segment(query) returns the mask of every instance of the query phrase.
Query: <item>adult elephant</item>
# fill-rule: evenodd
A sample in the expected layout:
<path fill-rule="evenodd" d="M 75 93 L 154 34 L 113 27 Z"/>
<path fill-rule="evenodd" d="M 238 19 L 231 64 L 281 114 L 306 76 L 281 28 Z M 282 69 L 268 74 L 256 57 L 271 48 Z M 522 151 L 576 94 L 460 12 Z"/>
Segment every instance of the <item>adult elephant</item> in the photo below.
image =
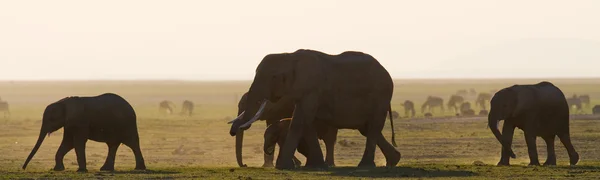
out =
<path fill-rule="evenodd" d="M 498 165 L 509 165 L 509 156 L 516 158 L 511 149 L 512 139 L 515 127 L 523 129 L 528 151 L 530 161 L 529 165 L 540 165 L 538 158 L 536 144 L 536 136 L 543 137 L 547 145 L 547 159 L 544 165 L 556 165 L 556 159 L 554 145 L 555 136 L 558 136 L 563 144 L 567 149 L 571 165 L 576 165 L 580 157 L 571 143 L 569 131 L 569 108 L 565 96 L 561 90 L 550 82 L 544 81 L 536 84 L 520 85 L 516 85 L 502 89 L 496 93 L 491 100 L 491 105 L 490 112 L 488 116 L 488 124 L 492 132 L 503 147 L 501 151 L 501 158 Z M 500 120 L 505 120 L 501 134 L 498 128 L 498 124 Z"/>
<path fill-rule="evenodd" d="M 114 162 L 117 150 L 121 143 L 131 148 L 135 156 L 136 162 L 135 170 L 142 170 L 146 169 L 143 157 L 140 149 L 138 132 L 136 122 L 136 115 L 131 105 L 124 99 L 118 95 L 110 93 L 106 93 L 98 96 L 88 97 L 68 97 L 60 100 L 47 106 L 43 114 L 42 124 L 38 140 L 24 164 L 22 168 L 25 169 L 41 145 L 46 135 L 64 127 L 63 139 L 59 147 L 55 157 L 55 165 L 54 170 L 59 171 L 64 170 L 63 158 L 70 150 L 74 148 L 76 153 L 79 173 L 87 171 L 86 167 L 85 146 L 88 139 L 99 142 L 105 142 L 108 146 L 108 153 L 106 161 L 100 170 L 106 170 L 110 171 L 114 170 Z"/>
<path fill-rule="evenodd" d="M 264 113 L 264 108 L 267 99 L 272 102 L 291 101 L 295 104 L 294 114 L 284 146 L 276 161 L 276 169 L 291 169 L 295 167 L 292 158 L 302 136 L 309 147 L 309 155 L 306 166 L 313 167 L 326 167 L 314 127 L 312 122 L 320 122 L 339 129 L 357 129 L 367 136 L 366 148 L 359 166 L 364 167 L 375 167 L 374 158 L 376 145 L 378 145 L 386 157 L 388 167 L 394 166 L 400 161 L 400 153 L 386 140 L 381 132 L 384 126 L 386 113 L 391 114 L 391 108 L 390 104 L 393 90 L 393 83 L 389 74 L 381 64 L 373 57 L 365 53 L 349 51 L 336 55 L 329 55 L 315 50 L 298 50 L 292 53 L 269 54 L 265 56 L 257 68 L 255 77 L 248 93 L 248 100 L 245 113 L 240 119 L 232 124 L 230 133 L 233 137 L 241 130 L 245 130 Z"/>

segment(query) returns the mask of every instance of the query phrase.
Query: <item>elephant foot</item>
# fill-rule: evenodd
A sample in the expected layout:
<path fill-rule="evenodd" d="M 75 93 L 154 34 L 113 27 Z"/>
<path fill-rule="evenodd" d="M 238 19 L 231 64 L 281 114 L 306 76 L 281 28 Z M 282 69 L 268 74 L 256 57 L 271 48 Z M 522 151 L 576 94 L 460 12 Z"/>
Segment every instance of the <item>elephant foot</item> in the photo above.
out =
<path fill-rule="evenodd" d="M 509 162 L 498 162 L 497 166 L 510 166 Z"/>
<path fill-rule="evenodd" d="M 397 166 L 397 165 L 399 162 L 401 158 L 401 156 L 400 152 L 397 152 L 397 151 L 393 153 L 394 154 L 389 157 L 386 157 L 386 167 L 393 167 Z"/>
<path fill-rule="evenodd" d="M 531 162 L 527 165 L 530 166 L 540 166 L 540 163 L 538 162 Z"/>
<path fill-rule="evenodd" d="M 146 170 L 146 166 L 144 165 L 140 165 L 138 166 L 137 164 L 134 170 Z"/>
<path fill-rule="evenodd" d="M 275 168 L 281 170 L 291 170 L 295 168 L 295 165 L 293 161 L 292 160 L 282 161 L 284 160 L 280 161 L 278 160 L 276 163 Z"/>
<path fill-rule="evenodd" d="M 106 166 L 102 166 L 100 169 L 100 171 L 114 171 L 114 165 L 113 167 L 105 165 Z"/>
<path fill-rule="evenodd" d="M 64 165 L 57 165 L 52 169 L 55 171 L 64 171 L 65 169 Z"/>
<path fill-rule="evenodd" d="M 570 165 L 573 166 L 577 164 L 580 159 L 580 157 L 578 153 L 573 153 L 575 154 L 571 157 L 570 158 Z"/>
<path fill-rule="evenodd" d="M 358 168 L 375 168 L 376 166 L 375 162 L 373 161 L 368 162 L 364 161 L 361 161 L 358 166 Z"/>
<path fill-rule="evenodd" d="M 274 164 L 272 163 L 267 163 L 265 162 L 262 166 L 263 168 L 267 168 L 274 167 Z"/>
<path fill-rule="evenodd" d="M 327 162 L 329 163 L 326 163 L 328 167 L 336 167 L 335 163 L 331 162 Z"/>
<path fill-rule="evenodd" d="M 84 168 L 79 168 L 77 171 L 77 172 L 84 173 L 88 172 L 88 170 Z"/>
<path fill-rule="evenodd" d="M 545 166 L 556 166 L 556 161 L 547 161 L 542 165 Z"/>

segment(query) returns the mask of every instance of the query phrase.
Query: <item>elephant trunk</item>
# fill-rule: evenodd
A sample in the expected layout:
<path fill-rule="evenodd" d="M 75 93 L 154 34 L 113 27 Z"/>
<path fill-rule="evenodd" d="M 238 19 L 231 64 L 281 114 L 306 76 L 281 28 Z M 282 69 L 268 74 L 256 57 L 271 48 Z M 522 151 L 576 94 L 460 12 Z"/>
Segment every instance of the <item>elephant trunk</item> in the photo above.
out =
<path fill-rule="evenodd" d="M 244 132 L 245 131 L 241 130 L 236 134 L 236 147 L 235 152 L 236 150 L 236 156 L 237 162 L 240 167 L 247 167 L 247 165 L 245 164 L 243 164 L 242 157 L 242 150 L 243 140 Z"/>
<path fill-rule="evenodd" d="M 46 134 L 44 130 L 43 129 L 39 131 L 41 132 L 40 133 L 38 139 L 35 145 L 25 162 L 23 166 L 22 165 L 22 169 L 25 169 L 30 161 L 36 153 L 41 145 L 43 141 L 45 138 Z"/>
<path fill-rule="evenodd" d="M 499 130 L 498 126 L 499 122 L 499 119 L 494 117 L 492 113 L 491 112 L 488 116 L 488 125 L 490 128 L 492 132 L 498 141 L 502 146 L 502 148 L 506 150 L 510 155 L 512 158 L 516 158 L 516 156 L 513 152 L 511 148 L 506 145 L 502 139 L 502 135 Z"/>

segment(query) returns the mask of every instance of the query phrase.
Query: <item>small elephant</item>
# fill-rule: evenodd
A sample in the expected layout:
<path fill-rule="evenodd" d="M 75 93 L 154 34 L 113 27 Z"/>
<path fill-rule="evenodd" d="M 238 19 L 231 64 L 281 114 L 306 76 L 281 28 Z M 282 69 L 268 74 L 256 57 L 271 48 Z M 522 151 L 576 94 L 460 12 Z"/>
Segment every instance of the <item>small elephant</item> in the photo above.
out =
<path fill-rule="evenodd" d="M 274 154 L 275 144 L 279 145 L 281 152 L 281 148 L 285 144 L 285 140 L 287 136 L 291 122 L 292 118 L 285 118 L 276 123 L 269 125 L 265 131 L 264 136 L 264 150 L 265 154 L 272 155 Z M 317 124 L 315 128 L 317 131 L 317 135 L 319 139 L 323 140 L 326 146 L 326 158 L 325 163 L 330 167 L 335 167 L 334 158 L 334 147 L 336 140 L 338 129 L 322 124 Z M 302 137 L 297 148 L 298 152 L 306 157 L 309 157 L 309 150 L 307 144 Z M 300 166 L 300 161 L 294 156 L 294 160 L 297 166 Z"/>
<path fill-rule="evenodd" d="M 570 160 L 570 165 L 576 165 L 579 160 L 579 155 L 574 148 L 571 142 L 569 131 L 569 108 L 565 96 L 561 90 L 550 82 L 545 81 L 535 84 L 515 85 L 502 89 L 496 93 L 491 100 L 491 105 L 490 112 L 488 116 L 488 124 L 492 132 L 496 138 L 502 145 L 501 154 L 501 158 L 498 165 L 509 165 L 509 157 L 516 158 L 511 148 L 514 129 L 519 128 L 523 130 L 528 150 L 530 161 L 529 165 L 540 165 L 538 158 L 536 143 L 536 137 L 539 136 L 543 138 L 547 145 L 547 158 L 544 165 L 556 165 L 556 158 L 554 146 L 555 137 L 558 136 L 567 150 Z M 500 120 L 505 120 L 501 134 L 498 128 L 498 124 Z"/>
<path fill-rule="evenodd" d="M 70 97 L 64 98 L 47 106 L 43 114 L 42 124 L 37 142 L 29 155 L 22 168 L 25 169 L 41 145 L 46 135 L 64 127 L 64 132 L 62 141 L 55 157 L 55 171 L 60 171 L 64 170 L 63 158 L 68 152 L 74 148 L 76 153 L 78 166 L 78 172 L 87 172 L 86 163 L 85 146 L 88 139 L 99 142 L 105 142 L 108 146 L 108 153 L 106 161 L 100 170 L 113 171 L 115 158 L 117 150 L 121 143 L 131 148 L 135 156 L 136 162 L 135 170 L 145 170 L 146 168 L 139 143 L 139 137 L 136 122 L 136 115 L 132 106 L 124 99 L 118 95 L 110 93 L 106 93 L 98 96 L 88 97 Z"/>

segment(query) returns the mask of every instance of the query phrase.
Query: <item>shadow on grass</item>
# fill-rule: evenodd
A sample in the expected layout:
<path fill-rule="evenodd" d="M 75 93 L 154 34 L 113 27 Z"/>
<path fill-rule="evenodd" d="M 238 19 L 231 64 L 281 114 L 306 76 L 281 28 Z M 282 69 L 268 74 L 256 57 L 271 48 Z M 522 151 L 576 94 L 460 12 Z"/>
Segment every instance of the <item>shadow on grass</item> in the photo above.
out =
<path fill-rule="evenodd" d="M 131 170 L 127 171 L 100 171 L 95 173 L 98 174 L 158 174 L 156 175 L 177 174 L 182 172 L 163 170 Z"/>
<path fill-rule="evenodd" d="M 475 176 L 478 174 L 471 171 L 459 170 L 451 170 L 431 169 L 427 169 L 415 167 L 399 167 L 388 169 L 390 168 L 381 167 L 370 169 L 360 169 L 353 167 L 337 167 L 335 168 L 328 168 L 326 171 L 330 173 L 322 174 L 322 176 L 334 176 L 357 177 L 366 177 L 370 178 L 385 177 L 464 177 Z M 300 171 L 315 171 L 310 169 L 303 170 Z"/>

